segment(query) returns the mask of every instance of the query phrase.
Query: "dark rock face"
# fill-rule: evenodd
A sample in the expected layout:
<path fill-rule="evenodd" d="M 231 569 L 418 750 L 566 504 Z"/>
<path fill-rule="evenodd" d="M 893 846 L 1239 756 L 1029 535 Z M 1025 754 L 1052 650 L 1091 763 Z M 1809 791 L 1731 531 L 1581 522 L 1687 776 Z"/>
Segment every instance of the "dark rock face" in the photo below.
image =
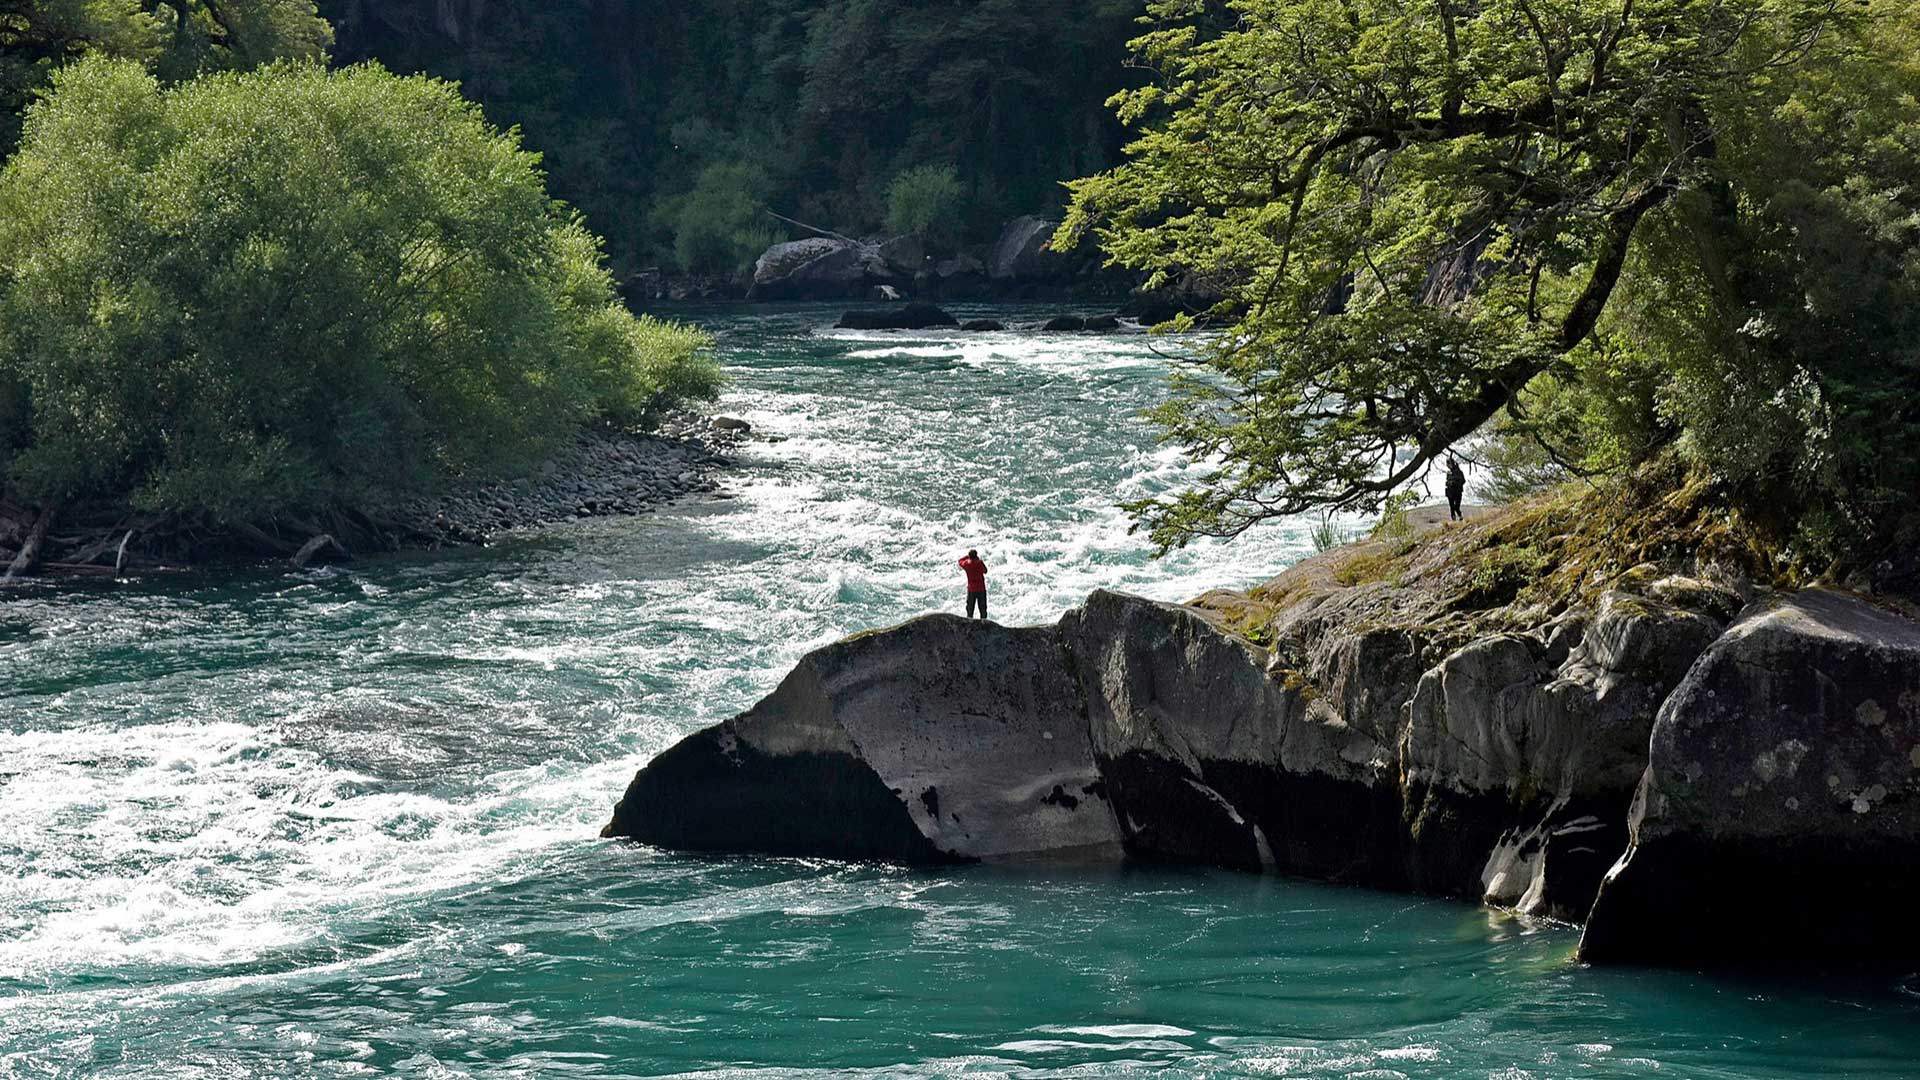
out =
<path fill-rule="evenodd" d="M 1066 259 L 1045 247 L 1061 223 L 1037 217 L 1028 216 L 1015 219 L 1006 226 L 995 244 L 987 261 L 988 274 L 997 281 L 1045 279 L 1059 276 L 1070 269 Z"/>
<path fill-rule="evenodd" d="M 918 274 L 930 269 L 928 255 L 924 239 L 917 235 L 909 234 L 888 239 L 878 245 L 878 253 L 891 272 L 900 279 L 911 280 Z"/>
<path fill-rule="evenodd" d="M 932 304 L 921 302 L 914 302 L 895 307 L 848 311 L 836 322 L 836 328 L 844 329 L 877 330 L 923 329 L 958 326 L 957 321 L 951 314 Z"/>
<path fill-rule="evenodd" d="M 1650 759 L 1631 814 L 1632 846 L 1609 874 L 1592 911 L 1580 953 L 1593 962 L 1910 967 L 1920 961 L 1920 751 L 1920 625 L 1836 593 L 1809 591 L 1757 604 L 1708 650 L 1661 709 L 1651 740 Z"/>
<path fill-rule="evenodd" d="M 990 319 L 973 319 L 960 324 L 962 330 L 972 332 L 991 332 L 1004 331 L 1007 327 L 998 320 Z"/>

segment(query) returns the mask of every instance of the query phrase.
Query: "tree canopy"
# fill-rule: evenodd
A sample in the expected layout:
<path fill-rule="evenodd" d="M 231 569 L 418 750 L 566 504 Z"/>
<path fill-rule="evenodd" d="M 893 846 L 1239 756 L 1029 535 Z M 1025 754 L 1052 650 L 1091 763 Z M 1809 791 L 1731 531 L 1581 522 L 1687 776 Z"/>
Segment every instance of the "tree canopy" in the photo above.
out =
<path fill-rule="evenodd" d="M 138 62 L 94 56 L 55 73 L 51 94 L 28 110 L 22 146 L 0 173 L 0 486 L 40 506 L 129 491 L 143 507 L 247 522 L 284 509 L 363 508 L 430 487 L 450 472 L 516 465 L 591 419 L 636 425 L 679 400 L 713 395 L 719 378 L 700 333 L 632 316 L 616 299 L 597 239 L 545 191 L 536 156 L 490 125 L 452 84 L 363 66 L 334 71 L 295 61 L 164 86 Z"/>
<path fill-rule="evenodd" d="M 1219 290 L 1233 322 L 1157 415 L 1173 441 L 1217 467 L 1206 484 L 1132 507 L 1163 547 L 1315 508 L 1372 509 L 1492 421 L 1542 447 L 1566 473 L 1618 470 L 1674 446 L 1752 505 L 1783 517 L 1813 555 L 1886 537 L 1910 506 L 1920 464 L 1920 14 L 1897 0 L 1235 0 L 1224 32 L 1203 32 L 1198 0 L 1158 0 L 1149 7 L 1157 25 L 1134 44 L 1155 81 L 1115 97 L 1121 117 L 1143 128 L 1122 166 L 1079 182 L 1062 244 L 1097 229 L 1113 259 L 1167 280 L 1193 274 Z"/>

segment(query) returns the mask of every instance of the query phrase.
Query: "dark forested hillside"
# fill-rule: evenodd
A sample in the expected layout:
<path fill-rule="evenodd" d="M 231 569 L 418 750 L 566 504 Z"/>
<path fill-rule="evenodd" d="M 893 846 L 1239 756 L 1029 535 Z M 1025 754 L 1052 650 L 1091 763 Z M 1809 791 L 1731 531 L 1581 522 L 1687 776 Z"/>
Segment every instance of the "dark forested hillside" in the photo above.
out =
<path fill-rule="evenodd" d="M 986 237 L 1011 215 L 1059 209 L 1064 200 L 1060 182 L 1099 170 L 1116 161 L 1123 134 L 1103 102 L 1127 81 L 1127 40 L 1139 31 L 1140 0 L 690 0 L 672 5 L 636 0 L 323 0 L 319 7 L 336 29 L 338 62 L 376 59 L 398 72 L 426 72 L 459 80 L 495 122 L 520 125 L 530 146 L 544 152 L 554 194 L 579 206 L 608 241 L 617 270 L 659 263 L 725 271 L 773 236 L 762 206 L 842 231 L 876 230 L 885 220 L 890 182 L 915 167 L 952 168 L 961 186 L 949 228 L 956 239 Z"/>

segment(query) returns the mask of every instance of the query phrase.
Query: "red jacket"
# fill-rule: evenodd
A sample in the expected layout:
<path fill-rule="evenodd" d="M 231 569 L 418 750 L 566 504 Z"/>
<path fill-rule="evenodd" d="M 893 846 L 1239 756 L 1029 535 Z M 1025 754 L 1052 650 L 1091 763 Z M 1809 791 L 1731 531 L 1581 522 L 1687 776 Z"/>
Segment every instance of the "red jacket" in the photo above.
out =
<path fill-rule="evenodd" d="M 957 564 L 966 572 L 967 586 L 969 592 L 987 592 L 985 577 L 987 566 L 984 562 L 976 557 L 962 557 Z"/>

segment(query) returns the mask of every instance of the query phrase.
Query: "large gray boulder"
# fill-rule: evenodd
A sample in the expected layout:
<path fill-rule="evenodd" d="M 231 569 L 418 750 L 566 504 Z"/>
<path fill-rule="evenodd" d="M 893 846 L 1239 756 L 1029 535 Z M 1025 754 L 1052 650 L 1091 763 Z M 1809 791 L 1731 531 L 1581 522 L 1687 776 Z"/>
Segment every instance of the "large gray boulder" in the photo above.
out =
<path fill-rule="evenodd" d="M 992 249 L 987 265 L 991 277 L 998 281 L 1041 279 L 1058 276 L 1068 271 L 1067 259 L 1045 248 L 1061 223 L 1034 216 L 1024 216 L 1014 220 L 1006 226 Z"/>
<path fill-rule="evenodd" d="M 1104 845 L 1109 853 L 1479 897 L 1548 914 L 1581 914 L 1603 871 L 1625 847 L 1624 817 L 1644 758 L 1620 747 L 1645 739 L 1661 689 L 1630 642 L 1661 638 L 1703 649 L 1713 630 L 1683 631 L 1695 616 L 1651 603 L 1609 602 L 1598 619 L 1567 621 L 1542 641 L 1498 637 L 1431 658 L 1409 631 L 1378 627 L 1360 589 L 1321 595 L 1298 589 L 1301 601 L 1274 625 L 1274 651 L 1252 643 L 1218 604 L 1172 605 L 1099 590 L 1053 627 L 1012 630 L 935 616 L 853 639 L 809 656 L 775 694 L 740 718 L 692 738 L 640 771 L 608 832 L 698 850 L 770 850 L 928 862 Z M 860 790 L 862 801 L 815 805 Z"/>
<path fill-rule="evenodd" d="M 1590 915 L 1580 954 L 1591 961 L 1695 965 L 1876 965 L 1910 970 L 1920 958 L 1920 685 L 1920 625 L 1842 594 L 1813 590 L 1759 602 L 1708 650 L 1662 707 L 1651 739 L 1649 760 L 1631 816 L 1632 847 L 1608 875 Z"/>
<path fill-rule="evenodd" d="M 933 862 L 1085 849 L 1118 853 L 1119 832 L 1094 762 L 1078 686 L 1058 657 L 1052 628 L 1015 629 L 934 614 L 889 630 L 851 638 L 808 655 L 774 693 L 743 715 L 695 735 L 654 760 L 635 777 L 605 832 L 684 850 L 745 851 Z"/>
<path fill-rule="evenodd" d="M 895 275 L 878 247 L 834 238 L 819 237 L 775 244 L 755 262 L 752 291 L 753 299 L 792 300 L 844 299 L 858 296 L 871 286 L 892 281 Z"/>

